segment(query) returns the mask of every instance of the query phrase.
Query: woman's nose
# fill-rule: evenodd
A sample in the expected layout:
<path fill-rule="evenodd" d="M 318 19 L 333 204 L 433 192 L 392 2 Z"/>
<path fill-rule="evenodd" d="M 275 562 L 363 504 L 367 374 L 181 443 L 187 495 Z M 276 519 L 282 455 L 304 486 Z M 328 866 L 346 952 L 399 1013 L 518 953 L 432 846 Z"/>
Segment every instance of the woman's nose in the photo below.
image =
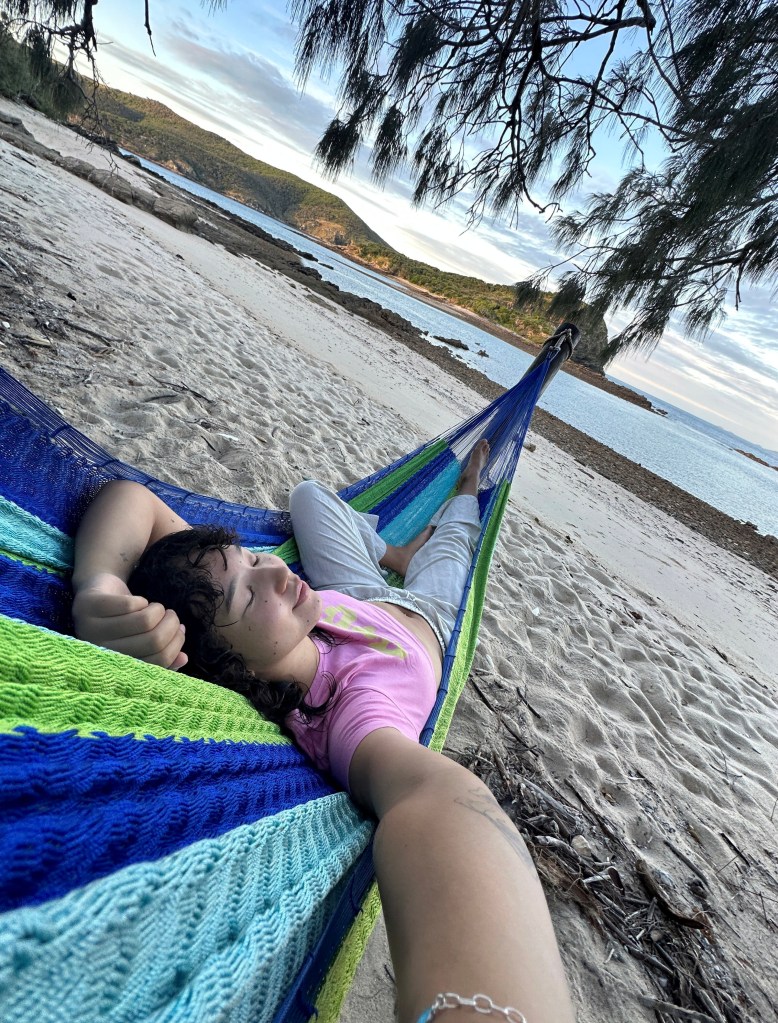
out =
<path fill-rule="evenodd" d="M 284 592 L 292 578 L 292 574 L 288 567 L 282 559 L 278 558 L 267 562 L 259 568 L 265 572 L 265 577 L 270 583 L 274 590 L 280 593 Z"/>

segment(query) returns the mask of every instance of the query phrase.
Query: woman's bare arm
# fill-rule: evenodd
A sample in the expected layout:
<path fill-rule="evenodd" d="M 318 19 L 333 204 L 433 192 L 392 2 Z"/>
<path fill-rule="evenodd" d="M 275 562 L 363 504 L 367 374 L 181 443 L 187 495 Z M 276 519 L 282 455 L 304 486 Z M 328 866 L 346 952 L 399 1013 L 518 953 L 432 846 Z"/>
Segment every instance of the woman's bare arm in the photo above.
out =
<path fill-rule="evenodd" d="M 369 734 L 358 747 L 351 764 L 350 782 L 354 798 L 380 818 L 373 853 L 398 988 L 400 1023 L 414 1023 L 438 993 L 453 991 L 466 998 L 484 992 L 496 1005 L 517 1007 L 530 1023 L 573 1023 L 574 1016 L 547 905 L 532 860 L 516 828 L 483 784 L 460 765 L 407 739 L 394 729 L 385 728 Z M 476 1010 L 461 1008 L 450 1014 L 462 1023 L 484 1019 Z"/>
<path fill-rule="evenodd" d="M 188 524 L 144 486 L 128 481 L 116 481 L 105 485 L 88 509 L 76 535 L 73 581 L 74 592 L 73 617 L 79 638 L 167 667 L 180 668 L 187 662 L 181 651 L 183 632 L 177 617 L 172 611 L 130 593 L 126 583 L 135 564 L 146 548 L 168 533 L 187 528 Z"/>

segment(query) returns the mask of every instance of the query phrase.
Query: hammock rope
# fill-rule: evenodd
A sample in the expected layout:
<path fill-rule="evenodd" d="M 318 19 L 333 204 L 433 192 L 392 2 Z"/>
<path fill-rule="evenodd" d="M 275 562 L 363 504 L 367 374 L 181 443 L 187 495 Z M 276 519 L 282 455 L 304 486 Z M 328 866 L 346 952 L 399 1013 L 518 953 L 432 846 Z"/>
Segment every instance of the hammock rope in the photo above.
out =
<path fill-rule="evenodd" d="M 288 513 L 207 498 L 168 484 L 116 459 L 74 428 L 4 371 L 0 370 L 0 783 L 0 1018 L 31 1021 L 154 1020 L 306 1021 L 312 1016 L 334 1023 L 379 908 L 372 870 L 372 824 L 271 724 L 234 692 L 80 642 L 71 633 L 69 572 L 73 537 L 85 508 L 108 480 L 130 479 L 146 485 L 189 522 L 216 522 L 235 529 L 246 547 L 274 550 L 299 569 Z M 442 688 L 420 741 L 440 750 L 473 658 L 489 565 L 522 443 L 539 393 L 576 337 L 565 324 L 518 384 L 461 425 L 340 492 L 345 500 L 379 515 L 379 531 L 390 543 L 404 543 L 418 533 L 456 484 L 462 463 L 480 436 L 488 438 L 492 450 L 480 493 L 482 531 L 450 646 L 445 654 Z"/>

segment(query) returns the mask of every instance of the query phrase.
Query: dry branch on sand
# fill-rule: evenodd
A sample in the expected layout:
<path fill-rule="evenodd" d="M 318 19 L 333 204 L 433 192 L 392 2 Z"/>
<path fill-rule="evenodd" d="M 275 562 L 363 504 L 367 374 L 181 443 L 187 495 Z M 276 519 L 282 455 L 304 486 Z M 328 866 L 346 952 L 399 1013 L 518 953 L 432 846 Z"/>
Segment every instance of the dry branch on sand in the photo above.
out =
<path fill-rule="evenodd" d="M 467 766 L 488 784 L 501 806 L 510 814 L 530 849 L 543 882 L 559 899 L 574 902 L 600 934 L 607 947 L 606 963 L 621 961 L 625 955 L 639 961 L 650 993 L 625 989 L 625 996 L 654 1011 L 659 1022 L 676 1020 L 703 1023 L 758 1023 L 752 1001 L 716 936 L 717 928 L 729 925 L 720 915 L 703 870 L 662 835 L 666 844 L 695 875 L 683 885 L 666 873 L 650 866 L 625 838 L 604 810 L 594 807 L 571 782 L 567 782 L 572 801 L 543 773 L 534 749 L 522 741 L 503 754 L 493 747 L 483 746 L 473 750 Z M 659 832 L 664 829 L 660 821 L 652 822 Z"/>

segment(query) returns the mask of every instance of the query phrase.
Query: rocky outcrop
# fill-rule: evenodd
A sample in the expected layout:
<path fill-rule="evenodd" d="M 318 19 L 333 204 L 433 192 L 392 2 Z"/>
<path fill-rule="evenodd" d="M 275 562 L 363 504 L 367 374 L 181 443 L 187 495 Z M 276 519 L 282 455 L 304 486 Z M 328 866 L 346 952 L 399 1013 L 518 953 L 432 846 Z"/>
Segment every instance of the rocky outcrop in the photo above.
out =
<path fill-rule="evenodd" d="M 439 335 L 432 335 L 435 339 L 450 346 L 450 347 L 462 350 L 469 350 L 469 346 L 459 339 L 446 337 Z"/>
<path fill-rule="evenodd" d="M 150 212 L 178 229 L 190 231 L 195 225 L 198 219 L 198 214 L 195 208 L 187 202 L 167 197 L 158 197 L 152 201 Z"/>
<path fill-rule="evenodd" d="M 37 142 L 24 126 L 21 120 L 0 112 L 0 137 L 20 150 L 42 158 L 83 179 L 125 204 L 138 206 L 180 230 L 192 231 L 198 220 L 198 210 L 192 202 L 179 198 L 173 188 L 155 183 L 155 192 L 137 188 L 115 169 L 97 168 L 89 162 L 61 154 Z"/>
<path fill-rule="evenodd" d="M 51 150 L 37 142 L 32 135 L 24 126 L 23 122 L 16 116 L 5 114 L 0 110 L 0 138 L 22 151 L 50 160 Z"/>
<path fill-rule="evenodd" d="M 580 310 L 577 316 L 573 315 L 569 318 L 581 326 L 581 338 L 573 356 L 573 361 L 597 372 L 602 373 L 608 361 L 606 354 L 609 339 L 605 323 L 601 317 L 596 317 L 587 314 L 585 310 Z"/>

